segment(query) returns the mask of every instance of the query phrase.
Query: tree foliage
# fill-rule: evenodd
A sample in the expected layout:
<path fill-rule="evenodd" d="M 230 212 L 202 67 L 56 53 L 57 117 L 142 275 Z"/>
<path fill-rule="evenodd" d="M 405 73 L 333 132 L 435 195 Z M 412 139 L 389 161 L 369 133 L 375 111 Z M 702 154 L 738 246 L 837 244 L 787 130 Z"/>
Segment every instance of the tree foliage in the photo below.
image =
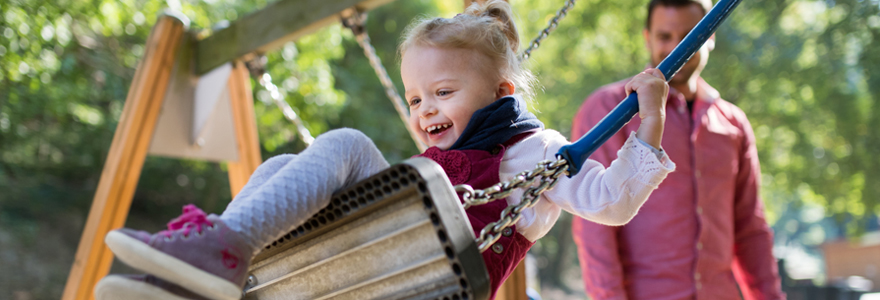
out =
<path fill-rule="evenodd" d="M 171 5 L 192 19 L 192 32 L 205 31 L 226 20 L 231 22 L 266 5 L 267 1 L 195 0 L 86 0 L 8 0 L 0 3 L 0 250 L 0 265 L 26 272 L 0 275 L 0 298 L 19 291 L 41 300 L 59 297 L 137 64 L 144 53 L 144 43 L 158 15 Z M 872 131 L 880 126 L 876 95 L 880 95 L 880 20 L 877 1 L 836 0 L 816 1 L 771 0 L 745 1 L 717 32 L 717 43 L 703 77 L 720 91 L 723 98 L 738 105 L 748 114 L 756 133 L 763 174 L 763 193 L 770 222 L 786 221 L 776 232 L 784 241 L 814 245 L 828 237 L 874 229 L 880 192 L 880 161 L 874 155 L 880 147 L 880 136 Z M 267 55 L 267 70 L 314 135 L 333 128 L 354 126 L 368 134 L 392 163 L 418 153 L 352 34 L 341 25 L 331 25 Z M 581 0 L 529 60 L 542 85 L 535 107 L 546 126 L 570 134 L 571 117 L 589 93 L 603 85 L 630 77 L 650 62 L 641 37 L 646 12 L 644 0 Z M 180 205 L 192 202 L 219 213 L 231 199 L 223 164 L 150 157 L 145 164 L 133 204 L 129 225 L 159 230 L 160 222 L 176 215 Z M 462 9 L 461 1 L 419 1 L 396 1 L 370 12 L 366 27 L 381 59 L 401 91 L 396 45 L 406 25 L 419 16 L 452 16 Z M 304 145 L 259 84 L 252 80 L 263 157 L 302 150 Z M 560 277 L 575 261 L 565 218 L 535 249 L 544 278 L 554 284 L 565 285 Z M 532 39 L 546 24 L 564 1 L 512 0 L 524 44 Z M 834 216 L 837 225 L 815 232 L 821 218 L 798 216 L 799 206 L 820 207 L 820 216 Z"/>

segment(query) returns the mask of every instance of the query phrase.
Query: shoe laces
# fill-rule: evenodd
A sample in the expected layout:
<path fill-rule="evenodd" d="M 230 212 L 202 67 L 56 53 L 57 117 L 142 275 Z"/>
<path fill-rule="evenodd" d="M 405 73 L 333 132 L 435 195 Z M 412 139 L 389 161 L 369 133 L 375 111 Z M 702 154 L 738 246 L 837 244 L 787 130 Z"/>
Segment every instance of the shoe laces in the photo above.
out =
<path fill-rule="evenodd" d="M 168 230 L 160 232 L 167 237 L 171 237 L 173 232 L 181 230 L 183 231 L 183 236 L 186 237 L 190 232 L 194 231 L 197 233 L 201 233 L 203 229 L 203 226 L 213 226 L 213 223 L 207 219 L 207 214 L 193 204 L 184 205 L 182 215 L 174 219 L 167 224 Z"/>

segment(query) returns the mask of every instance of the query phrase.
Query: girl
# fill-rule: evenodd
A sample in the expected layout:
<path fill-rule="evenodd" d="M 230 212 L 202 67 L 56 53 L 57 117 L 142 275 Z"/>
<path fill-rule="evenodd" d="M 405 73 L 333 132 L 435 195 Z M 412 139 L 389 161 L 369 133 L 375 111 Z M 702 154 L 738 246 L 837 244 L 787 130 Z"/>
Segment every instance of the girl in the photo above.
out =
<path fill-rule="evenodd" d="M 441 165 L 453 184 L 469 184 L 475 188 L 485 188 L 502 180 L 509 180 L 518 172 L 533 168 L 538 161 L 553 158 L 558 149 L 568 143 L 559 132 L 543 129 L 543 124 L 528 112 L 524 97 L 531 96 L 532 73 L 522 68 L 516 54 L 519 42 L 510 7 L 505 1 L 489 1 L 484 5 L 474 4 L 465 13 L 449 19 L 438 18 L 415 22 L 400 45 L 401 73 L 411 114 L 408 124 L 430 148 L 420 156 L 431 158 Z M 334 191 L 367 177 L 388 166 L 371 141 L 357 130 L 341 129 L 325 133 L 301 154 L 274 157 L 260 166 L 242 191 L 220 216 L 208 215 L 191 205 L 185 207 L 183 215 L 169 223 L 169 229 L 155 234 L 127 229 L 114 230 L 107 235 L 106 242 L 120 260 L 151 275 L 139 276 L 107 276 L 96 288 L 97 298 L 131 298 L 136 294 L 145 299 L 240 299 L 250 261 L 259 249 L 288 232 L 326 205 Z M 490 275 L 492 295 L 536 240 L 546 234 L 558 218 L 562 209 L 602 224 L 623 225 L 632 218 L 651 192 L 675 166 L 659 148 L 665 117 L 665 98 L 668 88 L 661 72 L 651 69 L 635 76 L 627 86 L 629 92 L 638 92 L 641 124 L 618 153 L 619 158 L 606 169 L 596 161 L 587 161 L 577 176 L 561 178 L 554 190 L 546 191 L 536 206 L 525 211 L 510 233 L 504 235 L 492 249 L 482 254 Z M 472 226 L 478 232 L 489 222 L 496 220 L 505 206 L 521 202 L 521 195 L 513 194 L 505 200 L 468 208 L 467 213 Z"/>

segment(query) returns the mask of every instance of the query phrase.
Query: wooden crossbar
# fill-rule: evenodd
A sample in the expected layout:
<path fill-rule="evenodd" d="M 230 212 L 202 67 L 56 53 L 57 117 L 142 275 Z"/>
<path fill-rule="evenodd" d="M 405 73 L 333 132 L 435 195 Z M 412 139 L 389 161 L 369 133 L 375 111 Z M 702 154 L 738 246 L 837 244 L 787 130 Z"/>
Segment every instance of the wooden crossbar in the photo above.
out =
<path fill-rule="evenodd" d="M 241 58 L 253 53 L 261 54 L 280 48 L 283 44 L 333 23 L 339 21 L 339 14 L 348 9 L 354 7 L 361 11 L 366 11 L 390 2 L 394 0 L 283 0 L 271 3 L 262 9 L 245 16 L 226 27 L 197 42 L 196 47 L 196 70 L 197 76 L 203 74 L 225 63 Z"/>

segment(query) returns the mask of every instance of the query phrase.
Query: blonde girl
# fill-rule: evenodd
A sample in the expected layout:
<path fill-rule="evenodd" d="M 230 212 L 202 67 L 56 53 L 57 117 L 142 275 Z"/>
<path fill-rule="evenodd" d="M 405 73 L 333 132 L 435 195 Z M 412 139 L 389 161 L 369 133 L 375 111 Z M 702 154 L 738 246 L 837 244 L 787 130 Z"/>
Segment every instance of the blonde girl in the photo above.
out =
<path fill-rule="evenodd" d="M 411 114 L 408 124 L 430 148 L 418 156 L 429 157 L 440 164 L 453 184 L 468 184 L 476 188 L 484 188 L 532 167 L 540 160 L 551 159 L 568 141 L 557 131 L 547 129 L 527 108 L 526 100 L 532 97 L 533 75 L 521 65 L 516 54 L 520 44 L 510 5 L 503 1 L 489 1 L 483 5 L 475 4 L 456 17 L 420 20 L 410 26 L 399 48 L 405 95 Z M 250 261 L 258 250 L 295 228 L 326 205 L 334 191 L 374 174 L 388 165 L 372 142 L 359 131 L 341 128 L 319 136 L 313 145 L 299 154 L 273 157 L 259 167 L 246 186 L 221 215 L 207 215 L 193 205 L 185 206 L 183 215 L 169 223 L 169 229 L 158 233 L 121 229 L 110 232 L 105 241 L 123 262 L 148 273 L 144 275 L 112 275 L 104 278 L 95 291 L 99 299 L 240 299 Z M 523 217 L 483 257 L 490 276 L 492 296 L 537 239 L 545 235 L 557 220 L 562 210 L 602 224 L 621 225 L 629 221 L 668 173 L 674 170 L 674 165 L 659 148 L 663 129 L 665 98 L 668 88 L 661 72 L 650 69 L 635 76 L 627 85 L 627 91 L 638 93 L 641 125 L 618 152 L 618 158 L 606 169 L 596 161 L 587 161 L 580 172 L 571 178 L 562 178 L 554 189 L 544 193 L 536 206 L 523 211 Z M 503 207 L 521 202 L 521 195 L 515 193 L 505 199 L 469 208 L 466 212 L 472 227 L 477 230 L 498 218 Z"/>

